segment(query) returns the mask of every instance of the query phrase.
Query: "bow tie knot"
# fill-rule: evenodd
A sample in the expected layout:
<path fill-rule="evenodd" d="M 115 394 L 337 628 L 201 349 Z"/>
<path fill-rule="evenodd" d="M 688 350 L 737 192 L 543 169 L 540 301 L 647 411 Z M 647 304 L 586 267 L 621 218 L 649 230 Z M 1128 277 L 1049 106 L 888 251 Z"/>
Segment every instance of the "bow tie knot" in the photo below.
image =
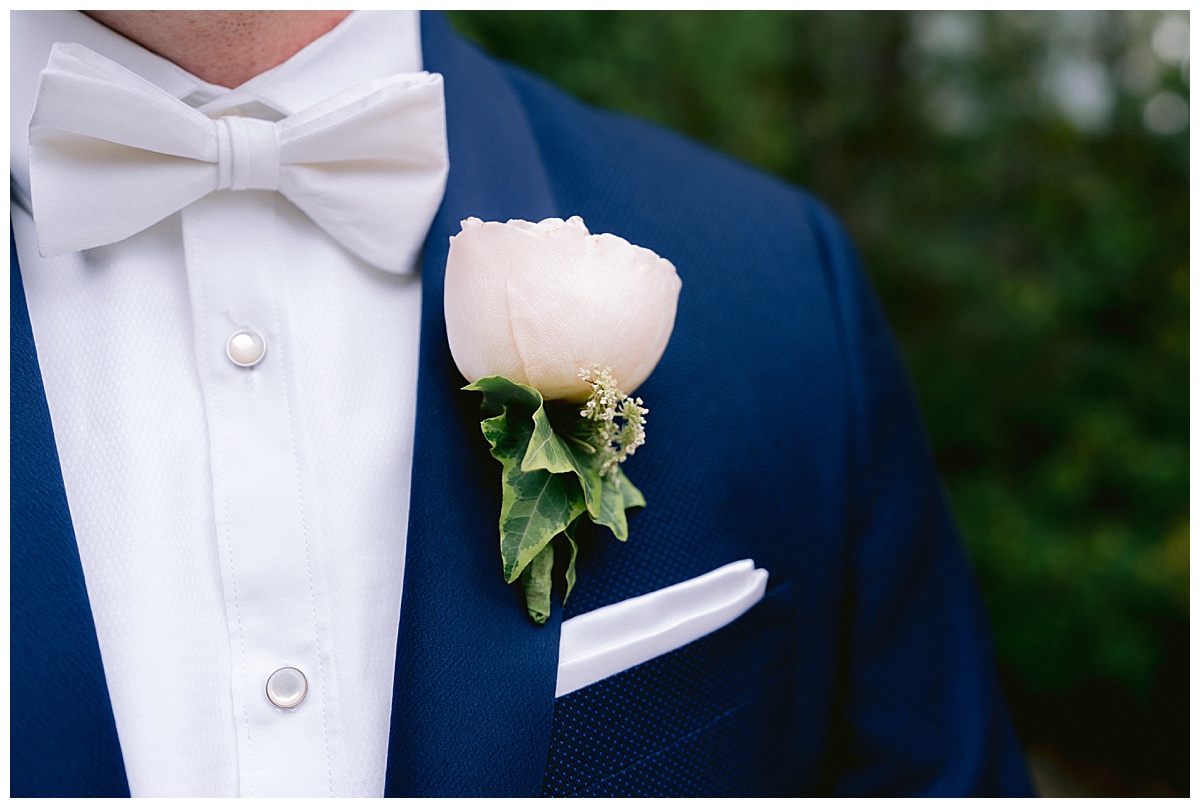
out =
<path fill-rule="evenodd" d="M 265 120 L 232 116 L 224 116 L 214 120 L 217 145 L 217 189 L 246 190 L 278 190 L 280 179 L 280 143 L 276 124 Z"/>
<path fill-rule="evenodd" d="M 448 170 L 442 76 L 428 73 L 399 74 L 371 81 L 276 122 L 230 115 L 211 118 L 108 59 L 74 43 L 57 43 L 42 74 L 30 130 L 30 189 L 40 252 L 46 257 L 113 243 L 142 231 L 216 190 L 263 190 L 279 192 L 333 238 L 364 261 L 386 271 L 399 272 L 412 266 L 443 196 Z"/>

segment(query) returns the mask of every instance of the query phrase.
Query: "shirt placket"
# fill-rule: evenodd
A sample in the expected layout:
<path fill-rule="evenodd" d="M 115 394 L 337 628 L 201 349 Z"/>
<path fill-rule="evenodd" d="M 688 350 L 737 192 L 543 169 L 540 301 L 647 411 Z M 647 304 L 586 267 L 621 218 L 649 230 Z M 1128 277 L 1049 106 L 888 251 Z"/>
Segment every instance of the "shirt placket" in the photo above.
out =
<path fill-rule="evenodd" d="M 239 778 L 242 796 L 332 795 L 330 704 L 333 698 L 331 636 L 320 555 L 298 409 L 288 364 L 299 361 L 289 332 L 280 284 L 273 281 L 285 268 L 289 245 L 276 217 L 277 194 L 264 191 L 220 191 L 182 210 L 182 227 L 196 351 L 211 452 L 215 523 L 230 641 L 230 679 L 237 736 Z"/>

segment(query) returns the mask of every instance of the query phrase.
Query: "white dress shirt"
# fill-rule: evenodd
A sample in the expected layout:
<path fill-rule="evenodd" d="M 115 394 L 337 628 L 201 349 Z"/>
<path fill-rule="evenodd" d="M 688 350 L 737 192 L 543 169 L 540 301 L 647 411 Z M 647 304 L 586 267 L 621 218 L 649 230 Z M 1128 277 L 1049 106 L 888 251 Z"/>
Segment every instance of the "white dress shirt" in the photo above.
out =
<path fill-rule="evenodd" d="M 133 796 L 373 796 L 383 791 L 410 488 L 419 333 L 420 281 L 414 266 L 396 275 L 375 269 L 350 254 L 275 191 L 218 191 L 123 242 L 49 259 L 39 257 L 29 203 L 28 128 L 40 72 L 55 41 L 78 42 L 126 67 L 204 113 L 279 119 L 369 79 L 422 69 L 416 12 L 358 12 L 289 60 L 232 91 L 208 84 L 77 12 L 12 12 L 11 137 L 12 220 L 36 345 L 128 779 Z M 277 707 L 268 697 L 268 677 L 289 666 L 302 672 L 307 689 L 295 707 Z M 276 701 L 288 702 L 287 687 L 275 687 Z"/>

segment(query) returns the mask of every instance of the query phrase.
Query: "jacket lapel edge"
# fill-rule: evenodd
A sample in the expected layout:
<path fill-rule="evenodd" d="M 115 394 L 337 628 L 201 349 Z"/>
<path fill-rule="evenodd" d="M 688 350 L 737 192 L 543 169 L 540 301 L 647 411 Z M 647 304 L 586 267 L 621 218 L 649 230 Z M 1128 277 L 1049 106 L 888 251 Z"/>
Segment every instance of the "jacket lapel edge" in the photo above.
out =
<path fill-rule="evenodd" d="M 538 220 L 558 215 L 541 156 L 519 97 L 499 66 L 457 37 L 440 14 L 422 13 L 422 43 L 427 69 L 444 75 L 451 165 L 446 194 L 425 245 L 422 280 L 423 298 L 414 469 L 395 680 L 386 795 L 391 796 L 536 796 L 541 793 L 552 723 L 561 609 L 542 627 L 534 627 L 525 615 L 519 589 L 503 584 L 498 548 L 499 466 L 490 458 L 479 430 L 478 398 L 458 390 L 465 383 L 450 358 L 444 327 L 442 284 L 448 242 L 463 218 Z"/>
<path fill-rule="evenodd" d="M 10 706 L 10 792 L 12 796 L 129 796 L 129 790 L 83 573 L 73 529 L 21 277 L 14 237 L 10 230 Z"/>

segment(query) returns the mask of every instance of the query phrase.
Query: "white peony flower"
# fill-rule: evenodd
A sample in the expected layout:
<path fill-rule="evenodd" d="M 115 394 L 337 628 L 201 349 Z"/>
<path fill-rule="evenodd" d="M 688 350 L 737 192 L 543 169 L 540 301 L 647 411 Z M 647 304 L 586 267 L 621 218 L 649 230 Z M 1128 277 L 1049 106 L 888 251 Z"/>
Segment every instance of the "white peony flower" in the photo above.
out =
<path fill-rule="evenodd" d="M 489 376 L 501 376 L 536 389 L 547 399 L 585 400 L 593 390 L 579 372 L 594 367 L 609 368 L 620 389 L 629 394 L 649 376 L 661 357 L 672 331 L 681 282 L 672 263 L 611 233 L 591 235 L 579 216 L 568 220 L 548 219 L 536 224 L 518 220 L 501 223 L 470 218 L 462 222 L 462 232 L 451 238 L 445 277 L 445 316 L 450 350 L 461 373 L 472 383 Z"/>

